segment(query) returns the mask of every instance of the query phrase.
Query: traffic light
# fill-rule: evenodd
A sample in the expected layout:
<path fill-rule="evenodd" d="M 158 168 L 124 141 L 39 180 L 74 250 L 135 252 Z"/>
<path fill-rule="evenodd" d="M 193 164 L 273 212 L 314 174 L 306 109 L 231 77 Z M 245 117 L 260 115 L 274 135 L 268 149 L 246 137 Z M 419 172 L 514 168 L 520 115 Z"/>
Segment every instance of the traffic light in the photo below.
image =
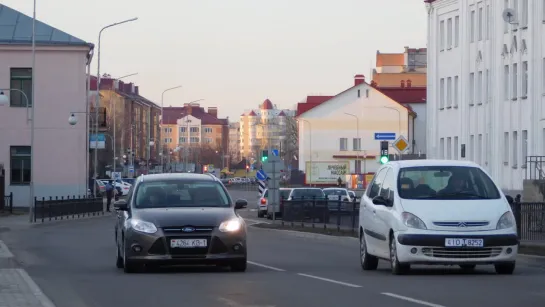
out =
<path fill-rule="evenodd" d="M 249 167 L 250 169 L 249 165 L 246 165 L 246 171 L 249 172 Z"/>
<path fill-rule="evenodd" d="M 261 161 L 263 162 L 267 162 L 268 158 L 268 150 L 263 150 L 262 155 Z"/>
<path fill-rule="evenodd" d="M 388 153 L 389 147 L 389 142 L 387 141 L 381 141 L 380 144 L 380 163 L 382 164 L 386 164 L 388 161 L 389 163 L 389 151 Z"/>
<path fill-rule="evenodd" d="M 203 172 L 208 172 L 208 167 L 209 166 L 205 165 L 203 167 Z"/>

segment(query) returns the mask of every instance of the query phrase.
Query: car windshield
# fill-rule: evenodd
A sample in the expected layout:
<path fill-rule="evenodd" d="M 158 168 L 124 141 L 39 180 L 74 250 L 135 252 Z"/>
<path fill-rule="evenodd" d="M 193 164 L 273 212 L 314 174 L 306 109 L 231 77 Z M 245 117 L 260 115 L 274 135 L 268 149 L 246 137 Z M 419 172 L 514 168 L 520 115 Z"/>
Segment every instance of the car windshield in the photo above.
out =
<path fill-rule="evenodd" d="M 497 199 L 501 198 L 500 194 L 496 186 L 487 174 L 477 167 L 455 166 L 425 166 L 423 167 L 409 167 L 400 169 L 398 179 L 398 192 L 400 197 L 406 199 L 447 199 L 451 200 L 490 199 Z"/>
<path fill-rule="evenodd" d="M 291 193 L 291 189 L 282 189 L 284 190 L 280 190 L 280 195 L 281 199 L 286 199 L 288 198 L 290 193 Z"/>
<path fill-rule="evenodd" d="M 325 196 L 323 191 L 320 189 L 294 189 L 291 195 L 292 198 L 322 198 Z"/>
<path fill-rule="evenodd" d="M 160 208 L 183 207 L 228 207 L 232 204 L 227 193 L 221 184 L 215 181 L 204 181 L 181 179 L 169 180 L 143 182 L 138 185 L 135 195 L 135 208 Z"/>
<path fill-rule="evenodd" d="M 341 189 L 324 189 L 323 191 L 326 196 L 346 196 L 346 191 Z"/>

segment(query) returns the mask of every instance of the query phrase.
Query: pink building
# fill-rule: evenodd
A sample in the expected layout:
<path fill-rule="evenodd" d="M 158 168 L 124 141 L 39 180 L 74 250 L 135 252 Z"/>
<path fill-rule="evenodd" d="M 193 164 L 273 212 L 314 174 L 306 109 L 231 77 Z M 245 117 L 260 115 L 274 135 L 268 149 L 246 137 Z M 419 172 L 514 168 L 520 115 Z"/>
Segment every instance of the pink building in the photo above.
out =
<path fill-rule="evenodd" d="M 32 18 L 0 4 L 0 21 L 3 29 L 0 33 L 0 91 L 9 97 L 10 103 L 0 107 L 0 162 L 6 171 L 6 194 L 14 193 L 14 206 L 27 206 L 31 203 L 29 198 L 30 164 L 30 125 L 27 121 L 26 99 L 17 90 L 23 91 L 35 108 L 35 129 L 33 181 L 37 197 L 85 195 L 88 186 L 86 155 L 89 146 L 85 114 L 79 114 L 79 123 L 73 126 L 69 125 L 68 119 L 72 112 L 85 112 L 87 103 L 88 68 L 93 54 L 93 45 L 41 22 L 36 21 L 36 59 L 34 76 L 35 104 L 32 100 L 32 64 L 31 41 Z"/>

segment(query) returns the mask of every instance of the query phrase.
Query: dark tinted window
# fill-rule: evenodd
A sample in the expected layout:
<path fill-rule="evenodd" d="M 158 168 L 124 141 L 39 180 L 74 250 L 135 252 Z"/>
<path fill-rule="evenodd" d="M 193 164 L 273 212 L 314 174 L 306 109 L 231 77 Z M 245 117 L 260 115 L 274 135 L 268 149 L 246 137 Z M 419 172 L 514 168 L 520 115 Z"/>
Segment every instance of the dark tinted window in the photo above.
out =
<path fill-rule="evenodd" d="M 138 185 L 135 192 L 135 208 L 156 208 L 179 207 L 228 207 L 231 205 L 229 196 L 221 184 L 215 181 L 205 181 L 182 179 L 172 179 L 168 180 L 143 182 Z"/>
<path fill-rule="evenodd" d="M 401 198 L 412 199 L 500 199 L 500 193 L 491 179 L 480 169 L 476 167 L 454 166 L 427 166 L 423 167 L 418 167 L 402 168 L 399 173 L 398 180 L 398 193 Z"/>
<path fill-rule="evenodd" d="M 334 195 L 337 196 L 346 196 L 347 194 L 346 190 L 338 189 L 327 189 L 323 190 L 323 191 L 326 196 Z"/>
<path fill-rule="evenodd" d="M 393 195 L 395 188 L 395 181 L 394 172 L 392 169 L 388 169 L 385 177 L 381 186 L 381 191 L 380 189 L 379 195 L 388 200 L 389 200 L 393 201 L 394 199 Z"/>
<path fill-rule="evenodd" d="M 368 197 L 371 198 L 378 196 L 381 188 L 382 183 L 385 177 L 386 173 L 388 169 L 384 168 L 378 172 L 374 177 L 372 182 L 369 188 Z"/>
<path fill-rule="evenodd" d="M 320 189 L 294 189 L 292 193 L 292 198 L 314 198 L 312 197 L 318 198 L 322 198 L 325 196 L 323 191 Z"/>
<path fill-rule="evenodd" d="M 291 193 L 291 189 L 286 189 L 288 190 L 280 190 L 280 197 L 286 199 L 288 198 L 290 193 Z"/>

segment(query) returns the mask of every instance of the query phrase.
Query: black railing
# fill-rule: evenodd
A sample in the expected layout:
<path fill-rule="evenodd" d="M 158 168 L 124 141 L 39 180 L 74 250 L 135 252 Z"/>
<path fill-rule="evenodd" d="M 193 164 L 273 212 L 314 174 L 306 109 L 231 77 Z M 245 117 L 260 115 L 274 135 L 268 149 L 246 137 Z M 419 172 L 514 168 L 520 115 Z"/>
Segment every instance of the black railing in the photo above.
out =
<path fill-rule="evenodd" d="M 10 194 L 6 196 L 4 196 L 4 201 L 0 207 L 0 212 L 9 212 L 11 215 L 13 212 L 13 192 L 10 192 Z M 7 211 L 6 209 L 7 206 Z"/>
<path fill-rule="evenodd" d="M 104 215 L 104 202 L 103 198 L 88 197 L 82 196 L 77 197 L 75 196 L 68 197 L 42 198 L 41 199 L 35 198 L 34 222 L 39 221 L 43 222 L 47 220 L 49 221 L 54 220 L 72 219 L 90 216 Z"/>
<path fill-rule="evenodd" d="M 518 203 L 516 202 L 511 205 L 517 224 L 517 230 L 521 241 L 536 241 L 545 242 L 545 203 L 528 203 L 524 202 Z"/>
<path fill-rule="evenodd" d="M 320 198 L 300 198 L 288 200 L 282 199 L 280 205 L 278 212 L 282 221 L 282 226 L 301 227 L 310 227 L 314 228 L 319 227 L 325 230 L 334 230 L 346 232 L 357 233 L 359 222 L 359 199 L 354 199 L 351 201 L 343 201 L 339 195 L 339 200 L 335 200 Z"/>

